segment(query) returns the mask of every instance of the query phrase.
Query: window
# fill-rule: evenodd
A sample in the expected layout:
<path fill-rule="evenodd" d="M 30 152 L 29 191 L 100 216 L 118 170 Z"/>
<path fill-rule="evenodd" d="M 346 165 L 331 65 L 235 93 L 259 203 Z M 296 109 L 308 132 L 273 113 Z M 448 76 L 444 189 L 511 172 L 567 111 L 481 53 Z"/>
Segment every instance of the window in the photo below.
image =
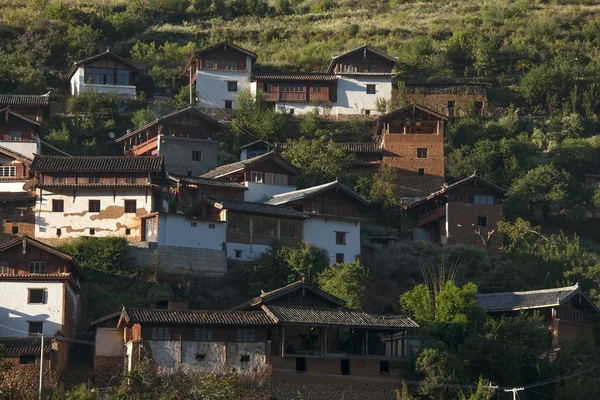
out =
<path fill-rule="evenodd" d="M 366 109 L 363 110 L 365 116 L 366 115 L 370 115 L 371 111 L 372 110 Z"/>
<path fill-rule="evenodd" d="M 13 235 L 17 235 L 19 232 L 19 227 L 17 225 L 13 225 L 11 228 L 11 231 Z"/>
<path fill-rule="evenodd" d="M 8 140 L 13 141 L 22 141 L 22 131 L 10 131 L 9 133 L 10 139 Z"/>
<path fill-rule="evenodd" d="M 52 201 L 52 212 L 64 212 L 64 200 L 60 200 L 54 199 Z"/>
<path fill-rule="evenodd" d="M 196 354 L 195 359 L 196 357 L 196 361 L 203 361 L 205 358 L 205 354 Z"/>
<path fill-rule="evenodd" d="M 368 84 L 367 86 L 366 84 L 366 93 L 369 94 L 376 94 L 376 85 L 372 84 Z"/>
<path fill-rule="evenodd" d="M 129 184 L 133 184 L 137 183 L 137 178 L 135 177 L 126 177 L 125 180 L 125 182 Z"/>
<path fill-rule="evenodd" d="M 249 179 L 253 182 L 259 183 L 263 183 L 263 173 L 261 172 L 255 171 L 251 171 L 251 179 Z"/>
<path fill-rule="evenodd" d="M 455 101 L 448 101 L 448 116 L 450 117 L 454 117 L 454 115 Z"/>
<path fill-rule="evenodd" d="M 65 183 L 65 178 L 63 177 L 52 177 L 52 183 L 58 183 L 60 184 Z"/>
<path fill-rule="evenodd" d="M 237 92 L 238 89 L 237 86 L 238 83 L 235 81 L 228 81 L 227 84 L 227 91 L 230 92 Z"/>
<path fill-rule="evenodd" d="M 428 149 L 426 148 L 417 148 L 417 158 L 422 159 L 426 159 L 428 156 Z"/>
<path fill-rule="evenodd" d="M 238 69 L 237 66 L 237 62 L 233 61 L 228 61 L 226 65 L 226 69 L 229 71 L 236 71 Z"/>
<path fill-rule="evenodd" d="M 481 217 L 480 215 L 478 218 L 477 216 L 477 226 L 480 227 L 487 227 L 487 217 L 485 216 Z"/>
<path fill-rule="evenodd" d="M 346 232 L 335 232 L 336 238 L 336 244 L 339 245 L 346 245 Z"/>
<path fill-rule="evenodd" d="M 32 273 L 38 274 L 42 274 L 46 273 L 46 263 L 44 262 L 30 262 L 29 265 L 29 272 Z"/>
<path fill-rule="evenodd" d="M 480 204 L 493 205 L 494 203 L 494 196 L 480 195 L 469 196 L 469 200 L 471 200 L 471 196 L 473 201 L 469 201 L 474 204 Z"/>
<path fill-rule="evenodd" d="M 46 290 L 44 289 L 28 289 L 28 304 L 46 304 Z"/>
<path fill-rule="evenodd" d="M 283 84 L 282 88 L 284 92 L 304 92 L 305 90 L 305 86 L 302 84 L 292 83 L 288 83 L 290 84 Z"/>
<path fill-rule="evenodd" d="M 210 223 L 208 226 L 209 229 L 215 229 L 215 225 L 214 223 Z"/>
<path fill-rule="evenodd" d="M 483 102 L 481 101 L 475 101 L 474 104 L 474 109 L 478 111 L 481 111 L 483 108 Z"/>
<path fill-rule="evenodd" d="M 572 322 L 579 323 L 580 321 L 580 317 L 579 310 L 572 310 Z"/>
<path fill-rule="evenodd" d="M 270 92 L 274 91 L 274 85 L 270 83 L 266 83 L 265 86 L 265 91 Z"/>
<path fill-rule="evenodd" d="M 117 85 L 126 86 L 130 85 L 129 78 L 129 71 L 124 69 L 118 69 L 117 72 Z"/>
<path fill-rule="evenodd" d="M 0 262 L 0 274 L 9 274 L 9 267 L 7 262 Z"/>
<path fill-rule="evenodd" d="M 419 168 L 418 171 L 418 175 L 423 176 L 424 176 L 425 173 L 424 168 Z"/>
<path fill-rule="evenodd" d="M 321 84 L 314 84 L 312 87 L 312 92 L 320 92 L 322 91 L 322 87 Z"/>
<path fill-rule="evenodd" d="M 228 231 L 230 232 L 245 233 L 249 233 L 249 217 L 245 215 L 237 215 L 233 214 L 228 217 Z"/>
<path fill-rule="evenodd" d="M 225 105 L 225 109 L 232 109 L 233 107 L 232 108 L 233 101 L 231 100 L 226 100 L 224 101 Z"/>
<path fill-rule="evenodd" d="M 252 328 L 238 328 L 237 331 L 237 341 L 240 342 L 254 342 L 255 340 L 255 330 Z"/>
<path fill-rule="evenodd" d="M 385 360 L 387 361 L 382 360 L 381 362 L 380 360 L 380 374 L 389 374 L 389 361 Z"/>
<path fill-rule="evenodd" d="M 195 331 L 195 341 L 212 341 L 212 329 L 208 328 L 196 328 Z"/>
<path fill-rule="evenodd" d="M 91 212 L 100 212 L 100 200 L 89 200 L 88 205 L 88 211 Z"/>
<path fill-rule="evenodd" d="M 28 331 L 30 336 L 42 334 L 43 330 L 43 321 L 41 322 L 31 322 L 31 321 L 27 323 L 29 324 Z"/>
<path fill-rule="evenodd" d="M 125 233 L 127 235 L 131 235 L 131 230 L 130 228 L 126 228 Z"/>
<path fill-rule="evenodd" d="M 192 222 L 190 223 L 191 227 L 197 227 L 197 223 L 196 222 Z"/>
<path fill-rule="evenodd" d="M 296 372 L 306 372 L 306 358 L 301 357 L 297 357 L 299 358 L 296 358 Z"/>
<path fill-rule="evenodd" d="M 235 250 L 235 258 L 237 259 L 241 259 L 242 257 L 242 250 Z"/>
<path fill-rule="evenodd" d="M 36 364 L 36 356 L 34 355 L 23 355 L 19 356 L 19 364 L 24 365 L 32 365 Z"/>
<path fill-rule="evenodd" d="M 12 177 L 16 176 L 16 167 L 14 166 L 2 166 L 4 167 L 0 167 L 0 177 Z"/>
<path fill-rule="evenodd" d="M 249 362 L 250 360 L 250 356 L 248 355 L 240 355 L 240 362 Z"/>
<path fill-rule="evenodd" d="M 336 257 L 336 263 L 344 263 L 344 254 L 342 253 L 336 253 L 335 259 Z"/>
<path fill-rule="evenodd" d="M 277 219 L 273 218 L 263 217 L 254 217 L 253 224 L 253 234 L 273 237 L 277 237 Z"/>
<path fill-rule="evenodd" d="M 170 340 L 170 336 L 169 329 L 168 327 L 152 327 L 152 340 Z"/>
<path fill-rule="evenodd" d="M 288 220 L 280 219 L 280 237 L 285 238 L 302 239 L 302 221 L 294 220 Z"/>
<path fill-rule="evenodd" d="M 114 83 L 115 72 L 114 69 L 104 68 L 85 68 L 84 74 L 85 76 L 85 82 L 88 83 L 102 85 L 113 85 Z"/>
<path fill-rule="evenodd" d="M 98 177 L 91 177 L 88 179 L 88 183 L 91 184 L 99 184 L 100 182 L 100 178 Z"/>
<path fill-rule="evenodd" d="M 288 176 L 283 174 L 264 173 L 264 179 L 265 179 L 264 183 L 269 184 L 281 186 L 287 186 L 288 184 Z"/>
<path fill-rule="evenodd" d="M 290 108 L 289 110 L 289 114 L 295 114 L 295 112 L 293 108 Z"/>
<path fill-rule="evenodd" d="M 89 234 L 91 235 L 95 235 L 95 230 L 94 228 L 90 228 L 89 230 Z"/>
<path fill-rule="evenodd" d="M 340 360 L 341 374 L 344 375 L 349 375 L 350 373 L 350 360 L 348 359 L 342 359 Z"/>
<path fill-rule="evenodd" d="M 135 213 L 137 209 L 136 200 L 125 200 L 124 203 L 124 208 L 125 213 Z"/>
<path fill-rule="evenodd" d="M 192 161 L 196 161 L 198 162 L 202 161 L 202 151 L 192 151 Z"/>
<path fill-rule="evenodd" d="M 61 236 L 62 232 L 61 228 L 58 228 L 56 231 L 56 235 L 59 236 Z"/>

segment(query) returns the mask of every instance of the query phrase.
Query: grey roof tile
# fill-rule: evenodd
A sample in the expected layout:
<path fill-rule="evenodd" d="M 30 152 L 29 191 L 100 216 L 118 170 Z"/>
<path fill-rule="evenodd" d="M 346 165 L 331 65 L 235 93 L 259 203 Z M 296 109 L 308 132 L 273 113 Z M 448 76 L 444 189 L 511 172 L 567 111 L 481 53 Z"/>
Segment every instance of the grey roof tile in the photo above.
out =
<path fill-rule="evenodd" d="M 48 156 L 36 155 L 31 166 L 31 170 L 36 171 L 76 172 L 160 172 L 163 167 L 164 156 L 133 156 L 129 157 L 125 156 L 78 156 L 74 157 L 60 156 Z"/>

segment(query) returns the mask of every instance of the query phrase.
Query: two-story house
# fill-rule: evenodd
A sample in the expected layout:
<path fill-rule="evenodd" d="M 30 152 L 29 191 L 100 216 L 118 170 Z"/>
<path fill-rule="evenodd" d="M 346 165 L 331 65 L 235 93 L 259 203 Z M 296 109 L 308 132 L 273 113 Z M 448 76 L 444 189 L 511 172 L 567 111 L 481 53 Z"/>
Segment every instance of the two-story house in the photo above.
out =
<path fill-rule="evenodd" d="M 37 181 L 38 200 L 36 204 L 35 233 L 37 238 L 66 238 L 82 236 L 122 236 L 131 241 L 139 241 L 141 237 L 139 218 L 149 213 L 163 209 L 161 190 L 162 181 L 165 177 L 163 156 L 126 157 L 112 156 L 104 156 L 92 157 L 36 156 L 31 166 Z"/>
<path fill-rule="evenodd" d="M 422 198 L 407 198 L 403 206 L 402 227 L 406 230 L 412 230 L 414 240 L 421 240 L 435 242 L 443 244 L 453 244 L 464 243 L 487 248 L 493 251 L 498 251 L 503 242 L 503 235 L 497 232 L 497 223 L 505 220 L 502 203 L 506 190 L 479 177 L 474 174 L 453 184 L 445 186 L 440 190 Z"/>
<path fill-rule="evenodd" d="M 360 234 L 361 226 L 360 209 L 365 207 L 370 203 L 353 191 L 337 181 L 309 188 L 276 195 L 266 201 L 266 204 L 288 206 L 304 214 L 308 217 L 303 223 L 303 238 L 306 243 L 323 248 L 328 252 L 331 263 L 353 262 L 360 254 Z"/>
<path fill-rule="evenodd" d="M 30 158 L 16 152 L 0 146 L 0 242 L 15 235 L 20 235 L 24 234 L 34 236 L 35 231 L 34 226 L 34 214 L 33 209 L 35 205 L 36 192 L 23 188 L 31 177 L 29 169 L 32 162 Z"/>
<path fill-rule="evenodd" d="M 199 107 L 213 109 L 232 109 L 238 93 L 242 90 L 250 88 L 250 81 L 252 65 L 258 57 L 255 53 L 229 42 L 224 41 L 194 52 L 188 61 L 184 70 L 184 75 L 188 76 L 190 87 L 195 83 L 196 91 L 196 97 Z"/>
<path fill-rule="evenodd" d="M 16 113 L 17 113 L 37 122 L 43 122 L 44 114 L 47 114 L 50 107 L 50 92 L 43 95 L 19 94 L 0 94 L 0 109 L 9 108 Z"/>
<path fill-rule="evenodd" d="M 10 108 L 0 109 L 0 146 L 25 156 L 32 159 L 35 154 L 40 154 L 40 145 L 39 138 L 41 131 L 41 122 L 32 119 L 23 115 L 17 113 Z"/>
<path fill-rule="evenodd" d="M 39 334 L 43 334 L 45 338 L 45 352 L 44 375 L 56 372 L 60 376 L 66 368 L 68 355 L 69 343 L 61 339 L 76 333 L 81 323 L 81 305 L 82 293 L 85 289 L 86 277 L 73 257 L 32 238 L 25 236 L 0 244 L 0 342 L 10 351 L 5 355 L 13 360 L 13 367 L 10 372 L 13 378 L 3 380 L 10 387 L 37 387 L 39 368 L 40 343 Z"/>
<path fill-rule="evenodd" d="M 115 140 L 114 144 L 122 148 L 124 154 L 133 156 L 160 155 L 164 156 L 165 167 L 169 173 L 180 175 L 198 176 L 217 167 L 218 144 L 217 133 L 224 128 L 222 124 L 195 108 L 190 107 L 161 117 Z"/>
<path fill-rule="evenodd" d="M 136 91 L 135 80 L 140 69 L 136 64 L 114 53 L 107 49 L 106 52 L 101 53 L 76 62 L 72 66 L 67 76 L 70 83 L 70 91 L 72 96 L 76 96 L 85 91 L 95 91 L 98 93 L 115 93 L 122 95 L 135 97 Z"/>

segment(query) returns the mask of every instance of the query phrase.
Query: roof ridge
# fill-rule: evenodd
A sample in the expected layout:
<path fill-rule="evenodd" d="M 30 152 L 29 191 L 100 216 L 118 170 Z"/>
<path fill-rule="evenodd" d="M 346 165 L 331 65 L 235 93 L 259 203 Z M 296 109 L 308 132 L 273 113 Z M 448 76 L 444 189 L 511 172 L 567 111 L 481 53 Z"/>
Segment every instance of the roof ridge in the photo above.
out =
<path fill-rule="evenodd" d="M 551 293 L 564 291 L 575 290 L 580 289 L 577 282 L 575 285 L 557 288 L 544 289 L 534 290 L 515 292 L 507 292 L 485 293 L 477 294 L 477 296 L 489 296 L 505 294 L 510 294 L 521 295 L 532 294 Z"/>

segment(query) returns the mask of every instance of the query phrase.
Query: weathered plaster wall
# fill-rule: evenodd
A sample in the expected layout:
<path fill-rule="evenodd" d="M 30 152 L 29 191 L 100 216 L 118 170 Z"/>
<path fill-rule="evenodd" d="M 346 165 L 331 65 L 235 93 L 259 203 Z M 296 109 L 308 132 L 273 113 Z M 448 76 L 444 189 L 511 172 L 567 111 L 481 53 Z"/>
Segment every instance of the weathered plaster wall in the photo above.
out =
<path fill-rule="evenodd" d="M 12 181 L 0 181 L 0 192 L 23 192 L 23 186 L 26 182 L 26 180 L 22 180 L 16 181 L 10 180 Z"/>
<path fill-rule="evenodd" d="M 95 342 L 94 367 L 94 372 L 95 384 L 104 386 L 112 379 L 115 384 L 113 377 L 119 377 L 123 371 L 123 365 L 125 353 L 125 347 L 123 341 L 123 333 L 121 329 L 110 327 L 98 327 L 96 330 Z"/>
<path fill-rule="evenodd" d="M 168 172 L 173 174 L 198 176 L 217 167 L 218 143 L 213 140 L 208 140 L 160 135 L 158 142 L 158 155 L 165 155 L 165 167 Z M 192 159 L 192 151 L 202 151 L 201 160 L 197 161 Z"/>
<path fill-rule="evenodd" d="M 152 191 L 148 189 L 59 189 L 53 191 L 39 190 L 36 206 L 36 238 L 66 238 L 82 236 L 90 236 L 90 228 L 94 228 L 96 237 L 113 236 L 123 236 L 129 240 L 136 241 L 140 239 L 140 221 L 137 217 L 145 215 L 152 210 Z M 64 212 L 52 212 L 52 199 L 64 200 Z M 136 200 L 136 213 L 125 213 L 124 200 Z M 100 200 L 101 212 L 89 212 L 89 200 Z M 61 236 L 57 236 L 57 228 L 61 228 Z M 126 235 L 127 227 L 131 230 L 130 235 Z"/>
<path fill-rule="evenodd" d="M 160 214 L 158 224 L 158 246 L 170 246 L 185 247 L 199 249 L 223 250 L 223 245 L 226 240 L 225 232 L 226 226 L 225 222 L 219 221 L 191 220 L 182 215 L 170 214 Z"/>
<path fill-rule="evenodd" d="M 35 154 L 40 154 L 40 144 L 36 141 L 29 142 L 21 141 L 22 142 L 15 141 L 0 141 L 0 146 L 33 159 Z"/>
<path fill-rule="evenodd" d="M 63 319 L 63 282 L 46 282 L 34 281 L 26 282 L 4 281 L 0 283 L 0 324 L 17 330 L 16 331 L 0 326 L 0 336 L 27 337 L 29 326 L 28 322 L 44 322 L 43 327 L 43 331 L 44 335 L 53 336 L 62 329 Z M 28 289 L 44 289 L 47 291 L 46 304 L 28 304 Z"/>
<path fill-rule="evenodd" d="M 377 114 L 375 102 L 377 98 L 384 98 L 389 101 L 391 100 L 392 84 L 390 76 L 349 76 L 339 75 L 337 83 L 337 102 L 333 103 L 332 114 L 363 114 L 365 110 L 370 110 L 370 114 Z M 368 84 L 376 84 L 376 94 L 366 94 L 366 88 Z"/>
<path fill-rule="evenodd" d="M 245 261 L 250 261 L 255 259 L 259 257 L 267 251 L 271 247 L 266 245 L 255 245 L 238 243 L 232 242 L 227 242 L 227 258 L 236 260 Z M 241 252 L 241 257 L 236 257 L 236 250 Z"/>
<path fill-rule="evenodd" d="M 246 71 L 221 71 L 205 70 L 201 69 L 197 70 L 196 87 L 196 94 L 199 103 L 199 107 L 204 108 L 225 108 L 224 100 L 232 100 L 235 107 L 235 101 L 239 92 L 245 89 L 250 89 L 251 63 L 251 59 L 247 55 L 246 60 Z M 237 92 L 229 92 L 227 89 L 227 81 L 237 81 Z"/>
<path fill-rule="evenodd" d="M 344 254 L 344 262 L 353 262 L 360 253 L 360 221 L 346 221 L 320 217 L 316 216 L 311 216 L 311 218 L 304 221 L 304 232 L 303 236 L 306 243 L 321 247 L 328 251 L 330 262 L 336 263 L 336 253 Z M 336 244 L 336 232 L 346 232 L 346 245 L 341 245 Z"/>

